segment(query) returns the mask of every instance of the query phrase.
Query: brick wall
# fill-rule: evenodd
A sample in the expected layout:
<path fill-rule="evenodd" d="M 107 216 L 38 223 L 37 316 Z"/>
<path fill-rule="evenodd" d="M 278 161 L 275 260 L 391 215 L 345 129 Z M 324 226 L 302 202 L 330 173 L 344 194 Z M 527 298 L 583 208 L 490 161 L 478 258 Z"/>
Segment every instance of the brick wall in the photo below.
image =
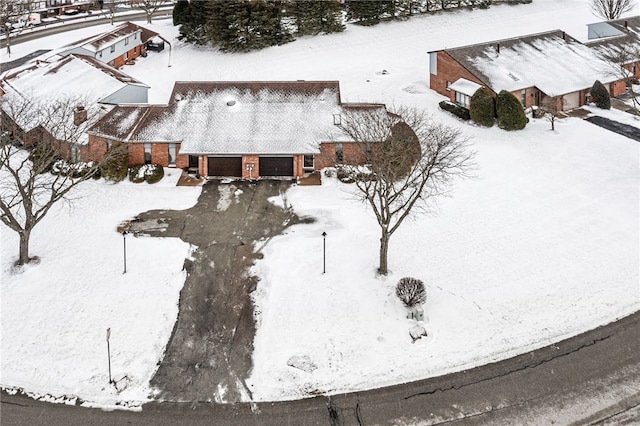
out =
<path fill-rule="evenodd" d="M 303 166 L 304 164 L 304 155 L 294 155 L 293 160 L 293 173 L 295 178 L 302 177 L 304 174 Z"/>
<path fill-rule="evenodd" d="M 83 161 L 99 161 L 103 158 L 107 151 L 108 146 L 106 138 L 93 135 L 89 135 L 88 144 L 86 148 L 82 153 L 82 157 Z"/>
<path fill-rule="evenodd" d="M 353 142 L 342 142 L 343 160 L 343 164 L 352 165 L 361 165 L 366 163 L 366 150 L 363 145 Z M 336 164 L 336 152 L 335 143 L 332 142 L 320 143 L 320 151 L 322 152 L 314 157 L 314 168 L 317 170 L 327 167 L 334 167 Z"/>
<path fill-rule="evenodd" d="M 242 179 L 255 179 L 259 177 L 259 157 L 256 155 L 243 155 L 242 158 Z M 253 164 L 253 169 L 250 173 L 247 169 L 247 164 Z"/>
<path fill-rule="evenodd" d="M 144 158 L 144 145 L 141 143 L 127 143 L 128 152 L 129 156 L 129 166 L 131 166 L 145 163 Z"/>
<path fill-rule="evenodd" d="M 471 81 L 475 82 L 484 86 L 484 84 L 467 70 L 463 67 L 454 59 L 444 51 L 437 51 L 437 75 L 430 74 L 430 88 L 440 94 L 448 97 L 453 102 L 455 102 L 455 94 L 453 91 L 447 90 L 447 82 L 452 83 L 456 81 L 460 78 L 464 78 Z M 497 95 L 489 89 L 493 96 Z"/>

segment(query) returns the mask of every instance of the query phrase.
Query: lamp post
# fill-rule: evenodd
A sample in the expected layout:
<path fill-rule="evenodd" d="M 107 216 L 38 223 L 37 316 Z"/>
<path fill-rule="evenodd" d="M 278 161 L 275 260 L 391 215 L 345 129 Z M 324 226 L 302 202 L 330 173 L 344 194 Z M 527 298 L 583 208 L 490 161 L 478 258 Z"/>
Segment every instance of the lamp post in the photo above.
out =
<path fill-rule="evenodd" d="M 326 239 L 327 233 L 325 232 L 322 233 L 323 239 L 323 274 L 325 274 L 326 270 Z"/>
<path fill-rule="evenodd" d="M 123 229 L 122 233 L 123 237 L 123 259 L 124 269 L 123 273 L 124 275 L 127 271 L 126 270 L 126 236 L 128 232 L 127 233 L 126 229 Z"/>
<path fill-rule="evenodd" d="M 109 382 L 110 384 L 113 383 L 111 372 L 110 352 L 110 344 L 109 339 L 110 341 L 110 337 L 111 331 L 110 333 L 110 328 L 107 328 L 106 337 L 107 346 L 108 352 L 108 364 L 109 378 Z"/>

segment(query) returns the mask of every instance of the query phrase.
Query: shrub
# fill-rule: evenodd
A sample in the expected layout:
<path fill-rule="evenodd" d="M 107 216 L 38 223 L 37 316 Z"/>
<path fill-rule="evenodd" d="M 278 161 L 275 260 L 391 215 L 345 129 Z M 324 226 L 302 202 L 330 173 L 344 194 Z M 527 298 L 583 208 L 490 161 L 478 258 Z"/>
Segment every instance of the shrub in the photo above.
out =
<path fill-rule="evenodd" d="M 100 172 L 101 176 L 108 180 L 115 182 L 120 182 L 126 178 L 128 173 L 128 152 L 125 146 L 120 144 L 114 144 L 106 153 L 105 158 L 100 166 Z"/>
<path fill-rule="evenodd" d="M 483 88 L 479 88 L 473 95 L 470 100 L 470 107 L 469 111 L 471 119 L 478 124 L 485 127 L 491 127 L 494 125 L 495 113 L 495 103 L 493 98 L 487 89 Z"/>
<path fill-rule="evenodd" d="M 598 108 L 605 109 L 610 109 L 611 105 L 610 96 L 608 91 L 604 85 L 598 80 L 596 80 L 591 89 L 591 96 L 594 102 Z"/>
<path fill-rule="evenodd" d="M 527 120 L 523 107 L 519 100 L 512 93 L 505 90 L 502 90 L 498 95 L 496 101 L 496 109 L 498 122 L 498 126 L 503 129 L 508 131 L 515 130 L 521 130 L 526 126 Z"/>
<path fill-rule="evenodd" d="M 446 100 L 439 103 L 440 108 L 449 112 L 455 115 L 464 120 L 470 120 L 470 116 L 469 111 L 465 108 Z"/>
<path fill-rule="evenodd" d="M 159 182 L 164 176 L 164 170 L 162 166 L 157 164 L 151 164 L 144 167 L 144 178 L 148 184 L 153 184 Z"/>
<path fill-rule="evenodd" d="M 129 168 L 128 174 L 129 180 L 133 183 L 140 183 L 145 181 L 145 177 L 143 168 L 144 164 L 139 164 L 133 166 Z"/>
<path fill-rule="evenodd" d="M 401 279 L 400 279 L 396 287 L 396 294 L 406 307 L 410 308 L 418 304 L 421 304 L 425 302 L 427 297 L 424 283 L 420 280 L 414 278 L 406 277 Z"/>

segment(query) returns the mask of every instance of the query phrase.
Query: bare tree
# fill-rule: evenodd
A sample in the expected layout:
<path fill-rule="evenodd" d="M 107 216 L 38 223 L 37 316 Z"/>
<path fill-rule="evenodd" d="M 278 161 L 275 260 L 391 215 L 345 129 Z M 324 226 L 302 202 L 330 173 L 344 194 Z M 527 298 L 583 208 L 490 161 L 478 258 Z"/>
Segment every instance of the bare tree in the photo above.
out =
<path fill-rule="evenodd" d="M 92 163 L 72 165 L 60 160 L 76 147 L 86 128 L 73 114 L 78 104 L 69 102 L 60 102 L 46 103 L 5 95 L 0 99 L 3 115 L 0 127 L 0 219 L 4 225 L 18 234 L 20 242 L 17 264 L 22 265 L 34 259 L 29 256 L 29 243 L 32 230 L 47 214 L 54 205 L 61 201 L 70 201 L 69 194 L 79 184 L 97 174 L 101 164 Z M 102 162 L 109 161 L 110 155 L 106 155 Z M 33 146 L 29 149 L 25 148 L 24 142 Z M 24 128 L 30 129 L 27 133 Z"/>
<path fill-rule="evenodd" d="M 22 1 L 10 0 L 0 0 L 0 34 L 4 35 L 7 55 L 11 56 L 11 47 L 12 39 L 16 37 L 25 29 L 29 26 L 29 18 L 34 9 L 34 2 L 27 0 Z"/>
<path fill-rule="evenodd" d="M 640 46 L 632 42 L 626 44 L 622 44 L 602 51 L 604 60 L 609 64 L 609 75 L 625 83 L 628 89 L 629 96 L 632 101 L 632 107 L 636 112 L 640 112 L 640 93 L 636 93 L 633 87 L 634 83 L 637 84 L 637 80 L 634 74 L 631 72 L 633 63 L 640 61 Z"/>
<path fill-rule="evenodd" d="M 635 4 L 635 0 L 592 0 L 591 7 L 593 14 L 606 20 L 611 20 L 618 19 L 622 14 L 633 10 Z"/>
<path fill-rule="evenodd" d="M 468 140 L 458 129 L 434 122 L 428 115 L 416 109 L 400 108 L 393 114 L 377 109 L 349 110 L 343 115 L 340 126 L 362 151 L 368 162 L 367 167 L 340 166 L 338 172 L 354 182 L 360 199 L 372 208 L 381 230 L 378 273 L 382 275 L 388 275 L 388 250 L 391 236 L 412 213 L 429 211 L 437 197 L 447 194 L 454 178 L 467 176 L 474 153 L 468 150 Z"/>
<path fill-rule="evenodd" d="M 128 4 L 128 0 L 105 0 L 102 2 L 101 11 L 102 15 L 103 15 L 109 19 L 111 25 L 114 25 L 115 17 L 119 7 Z"/>
<path fill-rule="evenodd" d="M 546 119 L 550 122 L 552 131 L 556 130 L 555 129 L 555 123 L 558 118 L 560 113 L 563 109 L 563 102 L 562 97 L 556 96 L 552 97 L 547 95 L 540 103 L 539 108 Z"/>
<path fill-rule="evenodd" d="M 154 13 L 165 3 L 165 0 L 139 0 L 134 4 L 140 9 L 144 11 L 146 15 L 147 24 L 151 24 Z"/>

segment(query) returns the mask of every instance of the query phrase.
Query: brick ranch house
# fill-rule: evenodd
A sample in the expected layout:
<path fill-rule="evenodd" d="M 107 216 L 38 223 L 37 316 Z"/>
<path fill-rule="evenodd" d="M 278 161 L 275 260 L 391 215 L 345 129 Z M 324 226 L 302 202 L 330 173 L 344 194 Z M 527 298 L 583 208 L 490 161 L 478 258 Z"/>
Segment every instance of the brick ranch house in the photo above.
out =
<path fill-rule="evenodd" d="M 191 170 L 205 177 L 233 177 L 249 179 L 264 177 L 302 177 L 307 173 L 337 164 L 363 164 L 366 156 L 361 147 L 349 140 L 338 126 L 343 113 L 365 110 L 376 110 L 387 114 L 384 104 L 346 104 L 341 102 L 339 81 L 264 81 L 260 82 L 176 82 L 168 105 L 118 105 L 87 131 L 89 152 L 100 157 L 114 143 L 124 143 L 128 148 L 130 165 L 149 163 Z"/>
<path fill-rule="evenodd" d="M 2 101 L 2 119 L 12 123 L 13 134 L 26 146 L 33 146 L 37 140 L 50 140 L 59 145 L 62 156 L 71 161 L 85 160 L 96 156 L 89 151 L 86 130 L 118 103 L 146 103 L 148 99 L 148 86 L 120 71 L 91 57 L 77 54 L 65 56 L 52 55 L 48 60 L 29 63 L 7 72 L 0 81 L 0 97 Z M 69 110 L 64 112 L 64 119 L 60 122 L 45 122 L 39 117 L 20 111 L 22 105 L 36 107 L 53 99 L 67 100 Z M 73 134 L 72 140 L 59 134 L 62 130 L 68 136 Z"/>
<path fill-rule="evenodd" d="M 141 55 L 145 55 L 147 43 L 156 38 L 160 37 L 158 33 L 137 25 L 130 22 L 126 22 L 105 33 L 100 34 L 77 41 L 66 46 L 57 53 L 61 55 L 66 55 L 74 53 L 92 57 L 115 68 L 120 68 L 127 63 L 130 63 Z"/>
<path fill-rule="evenodd" d="M 636 16 L 615 20 L 588 24 L 588 40 L 585 44 L 595 50 L 600 57 L 613 57 L 619 60 L 621 66 L 629 72 L 629 76 L 634 78 L 640 81 L 640 16 Z"/>
<path fill-rule="evenodd" d="M 556 30 L 538 34 L 430 52 L 430 88 L 440 94 L 448 97 L 450 101 L 467 108 L 471 97 L 479 87 L 486 87 L 494 97 L 503 89 L 515 94 L 525 108 L 537 105 L 546 97 L 557 97 L 561 110 L 569 110 L 585 104 L 591 87 L 596 80 L 600 80 L 614 97 L 625 92 L 627 86 L 610 72 L 610 65 L 601 59 L 597 52 L 560 30 Z"/>

